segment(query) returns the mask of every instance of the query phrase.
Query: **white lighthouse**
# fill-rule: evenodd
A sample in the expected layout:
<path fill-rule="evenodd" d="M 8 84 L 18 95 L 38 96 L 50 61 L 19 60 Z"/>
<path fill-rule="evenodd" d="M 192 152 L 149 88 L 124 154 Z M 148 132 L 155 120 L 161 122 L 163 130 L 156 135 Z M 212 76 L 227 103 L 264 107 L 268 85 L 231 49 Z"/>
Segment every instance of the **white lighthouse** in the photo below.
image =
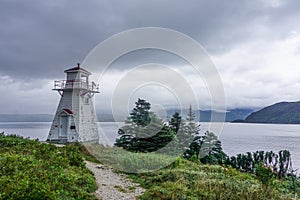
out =
<path fill-rule="evenodd" d="M 94 94 L 99 93 L 98 89 L 98 85 L 93 82 L 89 82 L 89 76 L 92 74 L 79 66 L 81 65 L 78 62 L 78 66 L 64 71 L 67 75 L 67 80 L 55 81 L 54 84 L 54 90 L 58 91 L 61 97 L 53 122 L 48 136 L 47 141 L 59 143 L 78 142 L 99 142 L 99 136 L 97 123 L 97 119 L 93 103 L 93 98 Z"/>

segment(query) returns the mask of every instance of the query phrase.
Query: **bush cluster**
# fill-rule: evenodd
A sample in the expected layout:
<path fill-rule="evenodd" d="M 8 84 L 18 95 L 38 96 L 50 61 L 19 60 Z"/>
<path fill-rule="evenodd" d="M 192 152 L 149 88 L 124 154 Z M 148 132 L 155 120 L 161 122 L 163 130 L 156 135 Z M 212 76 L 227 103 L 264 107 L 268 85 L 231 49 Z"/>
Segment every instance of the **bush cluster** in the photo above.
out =
<path fill-rule="evenodd" d="M 16 135 L 9 135 L 5 136 L 3 132 L 0 135 L 0 199 L 96 199 L 92 193 L 97 187 L 93 176 L 90 171 L 86 168 L 82 157 L 77 146 L 73 145 L 62 147 L 57 147 L 52 144 L 41 143 L 37 140 L 26 139 Z"/>
<path fill-rule="evenodd" d="M 233 167 L 240 170 L 254 173 L 256 170 L 256 165 L 257 167 L 261 163 L 270 169 L 274 175 L 275 175 L 279 178 L 281 178 L 285 177 L 289 175 L 293 175 L 295 174 L 291 173 L 292 169 L 291 156 L 290 152 L 287 150 L 282 150 L 277 153 L 275 153 L 272 151 L 264 151 L 248 152 L 245 154 L 238 154 L 237 156 L 227 157 L 225 163 L 232 166 Z"/>

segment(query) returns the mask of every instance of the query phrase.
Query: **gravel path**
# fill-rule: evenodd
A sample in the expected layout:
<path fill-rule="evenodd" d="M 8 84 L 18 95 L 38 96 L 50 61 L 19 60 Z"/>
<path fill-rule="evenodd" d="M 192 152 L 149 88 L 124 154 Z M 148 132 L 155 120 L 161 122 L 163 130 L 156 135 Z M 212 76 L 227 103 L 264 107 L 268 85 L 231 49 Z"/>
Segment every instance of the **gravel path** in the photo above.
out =
<path fill-rule="evenodd" d="M 136 199 L 136 196 L 138 196 L 142 194 L 145 190 L 142 188 L 136 183 L 134 183 L 126 177 L 126 175 L 118 173 L 113 172 L 113 168 L 99 164 L 93 163 L 94 162 L 85 161 L 86 163 L 87 168 L 88 168 L 93 172 L 96 179 L 97 185 L 98 183 L 98 190 L 95 191 L 97 198 L 104 200 L 131 200 Z"/>

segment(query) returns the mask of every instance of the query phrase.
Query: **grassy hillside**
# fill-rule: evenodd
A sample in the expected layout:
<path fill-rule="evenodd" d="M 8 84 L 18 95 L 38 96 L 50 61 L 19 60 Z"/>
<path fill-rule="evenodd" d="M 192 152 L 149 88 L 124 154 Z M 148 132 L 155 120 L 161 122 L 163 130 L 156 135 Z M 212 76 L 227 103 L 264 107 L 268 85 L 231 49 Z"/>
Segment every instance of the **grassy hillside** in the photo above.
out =
<path fill-rule="evenodd" d="M 84 164 L 82 154 L 88 159 L 95 159 L 89 155 L 85 148 L 86 147 L 90 150 L 97 150 L 95 155 L 102 163 L 112 165 L 117 169 L 129 172 L 131 178 L 146 188 L 146 192 L 138 199 L 208 199 L 246 199 L 250 200 L 263 199 L 274 199 L 282 200 L 299 199 L 300 192 L 299 181 L 284 179 L 278 179 L 272 178 L 270 184 L 266 185 L 261 182 L 262 178 L 250 173 L 243 173 L 229 167 L 214 165 L 204 165 L 198 162 L 165 155 L 145 153 L 134 153 L 123 151 L 119 148 L 109 148 L 98 145 L 85 146 L 75 145 L 70 145 L 63 147 L 57 147 L 51 144 L 43 144 L 36 140 L 25 139 L 14 135 L 6 136 L 0 133 L 0 199 L 95 199 L 92 193 L 96 188 L 95 180 L 92 174 L 87 169 Z M 146 172 L 151 168 L 152 172 Z"/>
<path fill-rule="evenodd" d="M 273 123 L 294 124 L 299 124 L 300 122 L 300 102 L 282 102 L 267 107 L 260 110 L 249 115 L 245 120 L 245 122 L 254 123 Z"/>
<path fill-rule="evenodd" d="M 93 176 L 90 171 L 86 168 L 82 157 L 77 147 L 75 146 L 57 147 L 51 144 L 43 144 L 36 140 L 25 139 L 21 137 L 13 135 L 6 136 L 2 133 L 0 133 L 0 199 L 96 199 L 92 193 L 97 187 Z"/>
<path fill-rule="evenodd" d="M 257 179 L 255 175 L 246 173 L 241 173 L 234 169 L 215 165 L 205 165 L 194 163 L 180 158 L 171 165 L 161 170 L 145 174 L 137 174 L 130 176 L 148 190 L 139 198 L 143 200 L 150 199 L 195 199 L 193 200 L 201 199 L 205 200 L 216 199 L 222 200 L 228 199 L 235 200 L 246 199 L 250 200 L 267 199 L 279 199 L 283 200 L 294 199 L 298 199 L 296 195 L 293 194 L 291 190 L 287 189 L 288 182 L 281 180 L 273 180 L 271 187 L 266 187 Z"/>
<path fill-rule="evenodd" d="M 182 159 L 178 159 L 176 162 L 164 169 L 154 172 L 146 174 L 138 174 L 130 176 L 148 190 L 139 198 L 142 199 L 198 199 L 203 199 L 207 200 L 212 199 L 237 199 L 235 200 L 244 199 L 252 200 L 263 199 L 280 199 L 284 200 L 293 199 L 298 199 L 295 195 L 285 188 L 286 181 L 273 180 L 272 187 L 267 188 L 252 174 L 238 172 L 237 170 L 215 165 L 203 165 L 195 163 Z"/>
<path fill-rule="evenodd" d="M 246 199 L 250 200 L 265 199 L 287 200 L 292 199 L 299 199 L 300 191 L 300 185 L 299 181 L 294 182 L 291 180 L 283 179 L 279 180 L 274 177 L 270 180 L 270 184 L 264 184 L 260 181 L 264 179 L 264 174 L 260 178 L 254 174 L 241 172 L 230 167 L 215 165 L 205 165 L 195 161 L 193 162 L 183 158 L 151 153 L 134 153 L 123 150 L 119 148 L 110 148 L 92 145 L 87 147 L 101 163 L 111 165 L 116 169 L 129 173 L 131 178 L 142 185 L 147 190 L 139 199 L 147 200 L 150 199 L 175 199 L 203 199 L 207 200 L 212 199 L 228 199 L 235 200 Z"/>

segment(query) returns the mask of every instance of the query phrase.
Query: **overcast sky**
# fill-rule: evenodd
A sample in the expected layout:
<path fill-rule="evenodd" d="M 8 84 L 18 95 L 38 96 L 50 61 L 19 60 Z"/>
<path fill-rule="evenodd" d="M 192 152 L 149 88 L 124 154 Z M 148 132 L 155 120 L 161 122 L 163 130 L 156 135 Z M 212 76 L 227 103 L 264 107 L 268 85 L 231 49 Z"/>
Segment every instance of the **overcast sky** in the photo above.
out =
<path fill-rule="evenodd" d="M 219 73 L 223 83 L 226 97 L 226 104 L 229 109 L 236 108 L 260 108 L 281 101 L 300 101 L 300 0 L 213 0 L 165 1 L 159 0 L 147 1 L 133 0 L 123 1 L 107 0 L 95 1 L 57 0 L 46 1 L 32 0 L 0 0 L 0 91 L 1 95 L 0 113 L 54 113 L 60 97 L 56 92 L 51 91 L 54 80 L 60 80 L 65 78 L 64 70 L 75 66 L 77 62 L 82 62 L 94 47 L 104 40 L 115 34 L 132 28 L 151 27 L 162 27 L 172 29 L 183 33 L 194 39 L 203 46 L 214 63 Z M 103 77 L 100 83 L 101 93 L 95 98 L 97 110 L 109 110 L 113 88 L 121 79 L 130 67 L 151 62 L 160 63 L 179 71 L 197 93 L 200 108 L 209 110 L 210 102 L 210 96 L 203 80 L 192 72 L 187 64 L 174 56 L 158 51 L 145 51 L 122 56 Z M 135 92 L 130 98 L 134 99 L 140 96 L 148 99 L 154 104 L 172 107 L 177 104 L 173 96 L 161 86 L 150 87 L 146 86 Z M 158 75 L 160 71 L 153 69 L 151 73 Z M 186 107 L 190 102 L 186 98 L 183 103 Z M 84 66 L 87 70 L 90 66 Z"/>

